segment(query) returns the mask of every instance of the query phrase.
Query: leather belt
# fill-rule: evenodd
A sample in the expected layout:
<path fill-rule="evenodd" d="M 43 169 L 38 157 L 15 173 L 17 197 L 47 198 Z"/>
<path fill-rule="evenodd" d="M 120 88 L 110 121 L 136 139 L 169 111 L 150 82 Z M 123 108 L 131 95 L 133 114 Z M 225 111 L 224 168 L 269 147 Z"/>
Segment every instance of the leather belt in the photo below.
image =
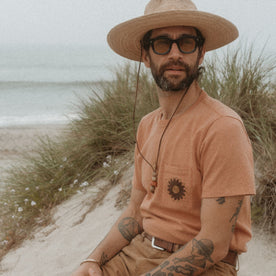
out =
<path fill-rule="evenodd" d="M 178 244 L 170 242 L 168 242 L 164 240 L 154 237 L 145 232 L 143 233 L 144 237 L 145 237 L 152 242 L 152 247 L 159 250 L 164 250 L 170 253 L 172 253 L 180 249 L 183 245 L 184 244 Z"/>
<path fill-rule="evenodd" d="M 184 244 L 178 244 L 166 241 L 152 236 L 145 232 L 142 235 L 146 238 L 151 241 L 151 243 L 152 247 L 159 250 L 166 251 L 170 253 L 172 253 L 180 249 L 183 245 Z M 235 267 L 236 267 L 237 261 L 237 252 L 230 250 L 229 249 L 228 253 L 221 261 L 229 264 Z"/>

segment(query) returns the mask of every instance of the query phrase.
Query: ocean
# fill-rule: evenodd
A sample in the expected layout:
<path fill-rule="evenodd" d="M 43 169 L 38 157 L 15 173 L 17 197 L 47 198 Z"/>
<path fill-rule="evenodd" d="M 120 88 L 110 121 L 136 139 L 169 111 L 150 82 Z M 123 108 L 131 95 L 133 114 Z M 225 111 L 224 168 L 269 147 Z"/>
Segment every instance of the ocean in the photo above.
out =
<path fill-rule="evenodd" d="M 17 46 L 0 46 L 0 127 L 20 126 L 38 124 L 63 124 L 77 117 L 77 106 L 81 99 L 92 95 L 92 87 L 95 82 L 112 79 L 113 75 L 112 70 L 124 60 L 114 53 L 106 46 L 25 46 Z"/>

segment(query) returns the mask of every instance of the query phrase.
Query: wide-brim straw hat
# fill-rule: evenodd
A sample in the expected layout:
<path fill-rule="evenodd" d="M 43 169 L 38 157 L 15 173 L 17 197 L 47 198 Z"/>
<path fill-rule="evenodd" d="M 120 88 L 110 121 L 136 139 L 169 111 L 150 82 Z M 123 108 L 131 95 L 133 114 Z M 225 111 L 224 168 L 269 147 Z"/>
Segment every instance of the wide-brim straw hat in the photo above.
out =
<path fill-rule="evenodd" d="M 217 15 L 197 10 L 195 4 L 189 0 L 151 0 L 147 5 L 145 9 L 144 15 L 124 22 L 114 27 L 109 33 L 107 37 L 107 40 L 111 48 L 118 54 L 124 57 L 132 60 L 139 61 L 141 53 L 141 46 L 140 42 L 144 35 L 149 31 L 155 29 L 173 26 L 191 26 L 197 28 L 201 32 L 205 39 L 205 45 L 206 51 L 217 49 L 231 42 L 237 38 L 239 33 L 235 25 L 226 19 Z"/>

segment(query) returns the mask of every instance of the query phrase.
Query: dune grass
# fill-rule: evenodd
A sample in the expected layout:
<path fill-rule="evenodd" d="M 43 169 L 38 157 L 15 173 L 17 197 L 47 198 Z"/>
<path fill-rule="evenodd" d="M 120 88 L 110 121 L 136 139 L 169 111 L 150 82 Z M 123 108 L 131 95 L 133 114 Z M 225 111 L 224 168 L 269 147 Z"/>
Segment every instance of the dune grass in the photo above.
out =
<path fill-rule="evenodd" d="M 0 196 L 0 256 L 29 236 L 36 225 L 45 226 L 51 221 L 50 210 L 57 205 L 78 191 L 82 192 L 98 178 L 107 177 L 112 185 L 117 183 L 124 170 L 133 164 L 134 135 L 132 118 L 137 72 L 137 67 L 128 63 L 115 69 L 114 81 L 108 82 L 103 82 L 94 87 L 90 99 L 80 100 L 79 107 L 79 119 L 72 121 L 61 136 L 57 139 L 41 139 L 37 144 L 35 153 L 24 156 L 24 165 L 12 168 L 6 180 L 6 185 Z M 276 145 L 276 98 L 275 69 L 271 59 L 261 55 L 253 55 L 253 49 L 244 49 L 239 47 L 232 50 L 228 49 L 223 56 L 213 55 L 207 59 L 204 65 L 206 70 L 200 81 L 202 87 L 212 96 L 219 99 L 237 111 L 243 119 L 253 145 L 256 169 L 257 196 L 252 200 L 254 221 L 271 230 L 275 227 Z M 142 116 L 159 106 L 154 83 L 149 72 L 142 68 L 140 75 L 140 80 L 135 123 L 136 127 Z"/>

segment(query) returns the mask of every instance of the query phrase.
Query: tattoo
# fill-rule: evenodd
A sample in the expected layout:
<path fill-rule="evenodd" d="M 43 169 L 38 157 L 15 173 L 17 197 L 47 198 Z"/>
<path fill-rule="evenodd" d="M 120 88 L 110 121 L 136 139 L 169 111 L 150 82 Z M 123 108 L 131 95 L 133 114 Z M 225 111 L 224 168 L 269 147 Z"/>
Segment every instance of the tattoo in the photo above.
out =
<path fill-rule="evenodd" d="M 161 270 L 167 266 L 168 264 L 169 266 L 169 261 L 165 261 L 165 262 L 159 265 L 160 269 L 153 274 L 149 273 L 146 274 L 146 276 L 152 276 L 150 275 L 155 276 L 166 276 L 166 273 L 165 272 L 161 272 Z M 169 276 L 173 274 L 168 274 Z M 154 268 L 152 271 L 155 270 Z"/>
<path fill-rule="evenodd" d="M 212 241 L 207 239 L 203 239 L 199 240 L 193 239 L 192 242 L 192 251 L 190 256 L 182 258 L 174 258 L 171 262 L 167 261 L 160 265 L 157 271 L 151 273 L 151 272 L 147 273 L 146 276 L 172 276 L 176 273 L 183 275 L 192 276 L 201 270 L 206 268 L 207 262 L 214 263 L 211 257 L 214 250 L 214 245 Z"/>
<path fill-rule="evenodd" d="M 107 255 L 103 252 L 101 257 L 100 262 L 101 265 L 105 265 L 108 261 L 109 260 Z"/>
<path fill-rule="evenodd" d="M 221 197 L 216 200 L 218 203 L 219 204 L 221 205 L 225 203 L 225 197 Z"/>
<path fill-rule="evenodd" d="M 142 232 L 142 230 L 139 224 L 134 218 L 130 217 L 126 217 L 119 222 L 118 227 L 119 230 L 122 235 L 126 240 L 130 242 L 136 235 Z"/>
<path fill-rule="evenodd" d="M 238 205 L 235 211 L 235 212 L 229 221 L 230 222 L 232 222 L 233 220 L 232 231 L 233 232 L 234 232 L 236 224 L 238 217 L 243 201 L 243 199 L 241 199 L 240 201 L 239 199 Z"/>
<path fill-rule="evenodd" d="M 183 275 L 194 275 L 194 272 L 198 271 L 197 270 L 197 269 L 188 264 L 183 265 L 185 266 L 172 266 L 167 269 L 170 271 L 171 271 L 182 274 Z M 168 275 L 175 275 L 170 273 L 169 273 Z"/>

